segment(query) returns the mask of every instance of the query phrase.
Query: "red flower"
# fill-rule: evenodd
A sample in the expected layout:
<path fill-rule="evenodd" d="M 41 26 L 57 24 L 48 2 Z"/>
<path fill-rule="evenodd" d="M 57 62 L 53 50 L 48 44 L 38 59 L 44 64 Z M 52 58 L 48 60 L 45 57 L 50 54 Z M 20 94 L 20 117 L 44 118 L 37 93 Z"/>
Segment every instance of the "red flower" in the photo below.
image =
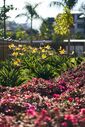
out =
<path fill-rule="evenodd" d="M 71 98 L 70 96 L 68 99 L 69 102 L 72 102 L 73 100 L 72 96 Z"/>
<path fill-rule="evenodd" d="M 58 94 L 53 94 L 53 97 L 57 99 L 61 96 Z"/>
<path fill-rule="evenodd" d="M 41 112 L 42 116 L 44 116 L 48 114 L 46 110 L 44 109 L 43 108 Z"/>

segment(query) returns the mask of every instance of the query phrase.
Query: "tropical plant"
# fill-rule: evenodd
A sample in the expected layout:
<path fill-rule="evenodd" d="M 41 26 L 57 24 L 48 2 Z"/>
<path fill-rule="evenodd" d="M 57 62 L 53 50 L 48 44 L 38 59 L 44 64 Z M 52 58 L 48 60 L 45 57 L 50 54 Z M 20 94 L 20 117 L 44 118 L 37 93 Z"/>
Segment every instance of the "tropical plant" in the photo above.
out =
<path fill-rule="evenodd" d="M 36 8 L 41 4 L 39 3 L 34 5 L 34 6 L 29 3 L 26 3 L 25 7 L 24 8 L 26 12 L 27 13 L 23 13 L 16 16 L 16 17 L 25 16 L 27 18 L 27 22 L 30 18 L 31 24 L 31 44 L 32 42 L 32 31 L 33 23 L 33 19 L 40 18 L 40 17 L 37 13 Z"/>
<path fill-rule="evenodd" d="M 12 87 L 18 85 L 19 85 L 23 82 L 19 80 L 19 76 L 20 72 L 19 74 L 19 69 L 14 67 L 12 63 L 10 62 L 12 61 L 7 61 L 3 62 L 0 66 L 1 66 L 0 71 L 0 84 L 2 84 L 4 86 L 8 86 Z"/>

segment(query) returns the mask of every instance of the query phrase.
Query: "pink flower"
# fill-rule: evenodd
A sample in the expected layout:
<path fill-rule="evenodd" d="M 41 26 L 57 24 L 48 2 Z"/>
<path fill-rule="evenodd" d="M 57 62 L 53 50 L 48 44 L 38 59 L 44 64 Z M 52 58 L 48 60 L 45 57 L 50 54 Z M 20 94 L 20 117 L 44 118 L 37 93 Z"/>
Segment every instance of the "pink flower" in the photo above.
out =
<path fill-rule="evenodd" d="M 45 121 L 49 121 L 50 123 L 51 119 L 49 116 L 46 116 L 45 119 Z"/>
<path fill-rule="evenodd" d="M 65 116 L 65 120 L 67 120 L 71 121 L 73 125 L 77 125 L 78 122 L 76 117 L 72 114 L 68 115 L 70 114 L 66 115 Z"/>
<path fill-rule="evenodd" d="M 80 121 L 80 122 L 85 123 L 85 118 L 82 118 Z"/>
<path fill-rule="evenodd" d="M 51 103 L 49 102 L 45 102 L 45 103 L 47 107 L 51 106 Z"/>
<path fill-rule="evenodd" d="M 61 126 L 63 127 L 67 127 L 68 126 L 66 122 L 63 122 L 62 124 L 61 122 Z"/>
<path fill-rule="evenodd" d="M 28 116 L 29 116 L 29 115 L 33 117 L 37 115 L 36 114 L 35 110 L 31 109 L 28 109 L 26 112 Z"/>
<path fill-rule="evenodd" d="M 82 108 L 80 112 L 80 113 L 82 116 L 85 115 L 85 108 Z"/>
<path fill-rule="evenodd" d="M 79 97 L 76 97 L 75 100 L 78 104 L 80 101 Z"/>

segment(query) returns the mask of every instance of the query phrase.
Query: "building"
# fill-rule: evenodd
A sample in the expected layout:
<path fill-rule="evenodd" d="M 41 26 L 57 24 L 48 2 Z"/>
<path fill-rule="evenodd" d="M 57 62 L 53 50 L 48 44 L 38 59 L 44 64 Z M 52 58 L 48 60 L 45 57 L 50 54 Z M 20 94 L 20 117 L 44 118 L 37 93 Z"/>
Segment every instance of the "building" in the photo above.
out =
<path fill-rule="evenodd" d="M 70 53 L 74 52 L 73 51 L 77 54 L 75 55 L 81 56 L 79 55 L 84 55 L 85 53 L 85 39 L 70 39 Z M 68 51 L 68 40 L 64 40 L 64 42 L 63 43 L 67 53 Z"/>
<path fill-rule="evenodd" d="M 82 13 L 79 11 L 74 11 L 76 12 L 72 12 L 74 23 L 74 24 L 71 30 L 72 30 L 72 32 L 76 34 L 77 33 L 79 33 L 84 34 L 85 32 L 85 18 L 83 17 L 81 18 Z"/>

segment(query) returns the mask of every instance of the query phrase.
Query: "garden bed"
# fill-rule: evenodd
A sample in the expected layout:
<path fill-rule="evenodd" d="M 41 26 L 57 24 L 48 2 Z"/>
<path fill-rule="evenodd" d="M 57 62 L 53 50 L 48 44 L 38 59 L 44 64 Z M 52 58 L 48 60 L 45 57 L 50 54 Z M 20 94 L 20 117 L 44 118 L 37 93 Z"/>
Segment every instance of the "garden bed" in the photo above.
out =
<path fill-rule="evenodd" d="M 10 87 L 0 86 L 0 127 L 85 127 L 85 63 L 83 63 L 76 68 L 72 70 L 67 71 L 60 76 L 59 78 L 55 78 L 54 80 L 47 80 L 40 78 L 34 78 L 30 81 L 29 81 L 25 84 L 20 85 L 22 86 Z"/>

